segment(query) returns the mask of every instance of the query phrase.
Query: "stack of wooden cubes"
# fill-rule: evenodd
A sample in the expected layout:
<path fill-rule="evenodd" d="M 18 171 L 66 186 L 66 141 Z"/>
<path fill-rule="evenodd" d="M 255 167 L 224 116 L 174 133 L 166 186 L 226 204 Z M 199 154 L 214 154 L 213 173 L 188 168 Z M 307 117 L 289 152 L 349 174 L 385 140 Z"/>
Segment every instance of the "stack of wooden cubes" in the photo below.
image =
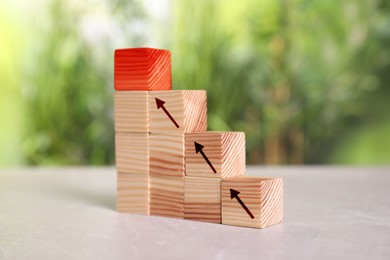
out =
<path fill-rule="evenodd" d="M 283 217 L 283 182 L 281 178 L 245 177 L 245 134 L 241 132 L 207 132 L 207 105 L 206 92 L 202 90 L 171 90 L 171 64 L 169 51 L 149 48 L 130 48 L 115 50 L 114 80 L 115 94 L 114 99 L 115 113 L 117 184 L 117 210 L 122 212 L 170 217 L 226 224 L 261 228 L 280 223 Z"/>

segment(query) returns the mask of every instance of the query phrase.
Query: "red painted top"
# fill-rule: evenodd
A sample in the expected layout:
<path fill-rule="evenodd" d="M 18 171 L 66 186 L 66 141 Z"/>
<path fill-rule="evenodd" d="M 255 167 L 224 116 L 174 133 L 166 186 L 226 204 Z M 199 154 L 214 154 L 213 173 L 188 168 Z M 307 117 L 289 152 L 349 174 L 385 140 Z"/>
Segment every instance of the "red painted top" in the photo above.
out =
<path fill-rule="evenodd" d="M 125 49 L 119 49 L 115 50 L 114 61 L 114 88 L 117 90 L 171 90 L 171 56 L 168 50 L 149 48 L 127 48 Z"/>

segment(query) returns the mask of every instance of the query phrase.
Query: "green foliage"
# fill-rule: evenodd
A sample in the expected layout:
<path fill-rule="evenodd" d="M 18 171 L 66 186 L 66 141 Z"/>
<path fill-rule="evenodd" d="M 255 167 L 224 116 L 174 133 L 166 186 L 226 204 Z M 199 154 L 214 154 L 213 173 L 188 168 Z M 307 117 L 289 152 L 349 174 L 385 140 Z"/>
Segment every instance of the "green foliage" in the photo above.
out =
<path fill-rule="evenodd" d="M 209 126 L 211 130 L 244 130 L 247 134 L 248 162 L 257 163 L 324 163 L 337 142 L 348 131 L 350 119 L 361 119 L 362 115 L 356 109 L 358 102 L 377 87 L 378 77 L 372 70 L 373 61 L 359 62 L 364 49 L 372 49 L 377 43 L 376 39 L 371 37 L 377 23 L 374 18 L 382 10 L 375 1 L 238 1 L 200 1 L 176 0 L 175 32 L 173 45 L 174 87 L 203 88 L 208 89 L 209 105 Z M 373 52 L 380 53 L 380 49 L 375 48 Z"/>
<path fill-rule="evenodd" d="M 388 122 L 383 122 L 379 124 L 365 126 L 355 131 L 349 136 L 347 136 L 345 140 L 341 140 L 340 148 L 333 153 L 330 159 L 330 163 L 335 164 L 371 165 L 369 164 L 384 165 L 389 163 L 390 147 L 390 140 L 389 136 L 390 130 L 390 121 Z"/>
<path fill-rule="evenodd" d="M 112 116 L 112 92 L 107 83 L 107 71 L 103 71 L 95 65 L 91 50 L 87 43 L 80 39 L 80 33 L 77 29 L 82 14 L 70 9 L 61 1 L 53 1 L 49 10 L 50 25 L 46 32 L 41 35 L 40 44 L 35 57 L 31 61 L 39 66 L 30 65 L 31 75 L 28 86 L 28 123 L 27 136 L 24 147 L 29 163 L 34 164 L 73 164 L 90 163 L 95 164 L 113 160 Z"/>
<path fill-rule="evenodd" d="M 71 5 L 59 0 L 50 1 L 47 17 L 50 25 L 40 36 L 37 43 L 38 48 L 31 58 L 30 71 L 26 89 L 27 95 L 28 119 L 24 149 L 29 164 L 105 164 L 114 162 L 113 103 L 112 71 L 113 65 L 113 49 L 107 36 L 97 37 L 98 41 L 90 42 L 84 34 L 89 33 L 82 30 L 86 22 L 85 10 L 92 6 Z M 138 9 L 136 2 L 114 1 L 105 7 L 115 15 L 119 9 L 117 25 L 119 30 L 125 15 L 124 10 L 136 17 L 143 14 L 137 14 Z M 130 37 L 122 37 L 125 41 L 125 45 L 130 45 L 132 41 L 141 42 L 142 38 L 134 35 L 134 39 Z M 134 7 L 130 11 L 128 7 Z M 39 66 L 35 66 L 38 62 Z"/>
<path fill-rule="evenodd" d="M 206 1 L 172 0 L 169 19 L 163 22 L 149 16 L 141 2 L 136 0 L 99 1 L 94 4 L 87 2 L 49 0 L 42 5 L 49 8 L 34 17 L 34 23 L 25 22 L 23 30 L 10 15 L 4 17 L 0 9 L 0 20 L 6 41 L 0 41 L 0 78 L 3 85 L 3 94 L 0 98 L 1 120 L 4 126 L 0 135 L 1 151 L 0 165 L 6 162 L 37 164 L 110 164 L 114 162 L 113 95 L 113 53 L 116 48 L 143 46 L 146 41 L 163 43 L 172 53 L 173 89 L 207 89 L 209 130 L 233 130 L 246 132 L 248 163 L 280 164 L 285 163 L 348 163 L 367 162 L 390 163 L 388 144 L 380 141 L 386 138 L 390 117 L 389 86 L 390 74 L 390 6 L 386 0 L 330 1 L 285 0 L 243 1 L 223 0 Z"/>
<path fill-rule="evenodd" d="M 0 165 L 13 165 L 23 163 L 23 159 L 22 154 L 18 147 L 21 141 L 22 125 L 22 115 L 23 113 L 20 88 L 21 82 L 21 61 L 25 37 L 21 37 L 24 31 L 14 17 L 15 13 L 2 8 L 4 4 L 0 2 L 0 30 L 2 38 L 0 41 L 0 80 L 1 84 L 0 107 Z"/>

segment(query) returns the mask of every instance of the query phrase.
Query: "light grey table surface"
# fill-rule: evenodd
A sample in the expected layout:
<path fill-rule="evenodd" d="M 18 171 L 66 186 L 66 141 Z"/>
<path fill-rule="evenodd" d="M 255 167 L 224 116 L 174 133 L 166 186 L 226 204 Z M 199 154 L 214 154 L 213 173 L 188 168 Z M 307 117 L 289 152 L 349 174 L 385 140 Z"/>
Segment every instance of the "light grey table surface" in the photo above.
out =
<path fill-rule="evenodd" d="M 38 168 L 28 169 L 0 170 L 0 259 L 390 259 L 390 168 L 304 167 L 249 167 L 246 175 L 257 176 L 284 176 L 285 194 L 285 217 L 283 223 L 266 229 L 255 229 L 156 217 L 122 214 L 115 212 L 116 174 L 114 168 L 60 168 L 44 169 Z"/>

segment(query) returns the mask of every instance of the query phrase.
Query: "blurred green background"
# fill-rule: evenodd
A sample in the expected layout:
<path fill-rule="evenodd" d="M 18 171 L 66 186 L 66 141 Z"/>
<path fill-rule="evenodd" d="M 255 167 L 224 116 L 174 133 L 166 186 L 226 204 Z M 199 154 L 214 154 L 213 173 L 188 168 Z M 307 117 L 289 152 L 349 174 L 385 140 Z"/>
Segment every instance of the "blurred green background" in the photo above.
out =
<path fill-rule="evenodd" d="M 60 0 L 12 1 L 0 0 L 0 166 L 31 165 L 101 165 L 114 163 L 113 98 L 113 53 L 115 48 L 146 46 L 169 49 L 172 53 L 173 89 L 204 89 L 208 91 L 209 130 L 233 130 L 246 132 L 248 164 L 390 164 L 390 2 L 386 0 L 269 0 L 213 1 L 205 0 L 91 1 Z"/>

